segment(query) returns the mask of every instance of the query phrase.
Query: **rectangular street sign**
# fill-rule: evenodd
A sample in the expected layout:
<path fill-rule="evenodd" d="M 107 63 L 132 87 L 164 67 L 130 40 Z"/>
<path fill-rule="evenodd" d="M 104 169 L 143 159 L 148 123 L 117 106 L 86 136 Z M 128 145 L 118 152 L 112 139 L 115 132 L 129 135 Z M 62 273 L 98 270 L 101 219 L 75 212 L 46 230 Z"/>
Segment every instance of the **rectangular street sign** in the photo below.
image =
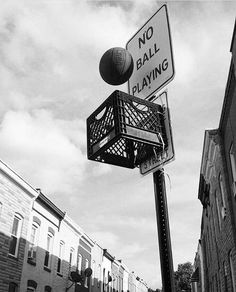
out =
<path fill-rule="evenodd" d="M 170 118 L 168 102 L 167 97 L 167 92 L 165 91 L 158 96 L 154 102 L 159 104 L 161 105 L 163 109 L 164 119 L 164 124 L 167 140 L 167 146 L 166 148 L 164 144 L 163 146 L 163 150 L 158 153 L 157 153 L 141 163 L 139 168 L 142 175 L 145 175 L 149 173 L 154 172 L 160 168 L 161 168 L 166 164 L 174 160 L 175 155 L 174 150 L 173 140 L 172 133 L 171 122 Z"/>
<path fill-rule="evenodd" d="M 126 44 L 126 48 L 132 55 L 134 63 L 134 68 L 133 73 L 128 82 L 128 88 L 129 94 L 135 96 L 146 99 L 169 83 L 174 78 L 174 66 L 173 57 L 169 24 L 167 10 L 167 6 L 163 5 L 142 27 Z"/>

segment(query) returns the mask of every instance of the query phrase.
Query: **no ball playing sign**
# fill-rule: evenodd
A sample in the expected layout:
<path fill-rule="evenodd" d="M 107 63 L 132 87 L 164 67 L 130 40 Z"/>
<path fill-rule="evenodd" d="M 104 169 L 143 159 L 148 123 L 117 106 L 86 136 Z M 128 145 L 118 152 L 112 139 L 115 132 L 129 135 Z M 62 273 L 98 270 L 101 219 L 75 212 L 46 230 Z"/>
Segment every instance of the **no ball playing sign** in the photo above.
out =
<path fill-rule="evenodd" d="M 129 94 L 146 99 L 169 83 L 174 78 L 174 66 L 169 24 L 167 10 L 167 6 L 163 5 L 143 26 L 127 43 L 126 48 L 132 55 L 134 62 L 134 71 L 128 82 L 128 86 Z"/>

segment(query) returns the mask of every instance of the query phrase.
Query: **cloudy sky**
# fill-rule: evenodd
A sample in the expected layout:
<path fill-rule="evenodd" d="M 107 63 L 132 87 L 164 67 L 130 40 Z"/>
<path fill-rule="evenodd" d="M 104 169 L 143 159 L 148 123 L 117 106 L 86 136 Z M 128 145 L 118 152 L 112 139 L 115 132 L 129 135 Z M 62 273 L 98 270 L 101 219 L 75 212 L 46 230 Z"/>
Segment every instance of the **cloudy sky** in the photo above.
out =
<path fill-rule="evenodd" d="M 11 1 L 1 1 L 0 16 L 0 93 L 1 97 L 0 118 L 0 158 L 35 188 L 39 187 L 54 203 L 71 217 L 94 239 L 118 259 L 121 259 L 153 288 L 161 287 L 161 282 L 152 175 L 141 176 L 138 169 L 130 170 L 89 161 L 86 157 L 86 119 L 116 88 L 127 92 L 127 84 L 116 87 L 108 85 L 101 79 L 98 69 L 100 58 L 107 49 L 117 46 L 124 47 L 133 34 L 162 6 L 163 2 L 142 0 L 134 1 L 83 1 L 69 0 Z M 174 264 L 175 270 L 180 262 L 193 261 L 200 233 L 201 205 L 197 198 L 201 156 L 203 144 L 204 130 L 218 127 L 231 56 L 230 47 L 235 19 L 236 1 L 167 1 L 173 46 L 176 75 L 174 79 L 168 86 L 168 94 L 176 156 L 175 161 L 165 167 Z"/>

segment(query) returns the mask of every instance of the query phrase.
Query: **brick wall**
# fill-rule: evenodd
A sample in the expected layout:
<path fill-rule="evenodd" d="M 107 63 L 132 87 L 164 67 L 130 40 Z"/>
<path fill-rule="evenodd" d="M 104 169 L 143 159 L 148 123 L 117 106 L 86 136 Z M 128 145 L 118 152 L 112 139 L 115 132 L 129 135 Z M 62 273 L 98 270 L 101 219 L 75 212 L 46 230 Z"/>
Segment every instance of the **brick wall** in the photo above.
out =
<path fill-rule="evenodd" d="M 32 208 L 32 204 L 36 194 L 35 190 L 30 190 L 30 187 L 5 165 L 0 162 L 0 202 L 1 204 L 0 221 L 0 291 L 4 292 L 8 291 L 9 283 L 12 282 L 16 284 L 20 287 L 20 282 L 24 257 L 26 240 L 28 229 L 30 212 Z M 22 224 L 21 226 L 18 250 L 16 257 L 9 255 L 9 247 L 14 217 L 16 213 L 20 216 Z"/>
<path fill-rule="evenodd" d="M 233 291 L 232 283 L 232 279 L 229 257 L 230 252 L 232 253 L 234 262 L 235 247 L 234 236 L 234 227 L 232 223 L 231 208 L 227 186 L 227 174 L 224 166 L 222 154 L 221 140 L 216 130 L 211 131 L 206 131 L 204 151 L 203 155 L 204 159 L 201 169 L 201 173 L 204 178 L 205 184 L 209 186 L 205 192 L 204 196 L 199 197 L 204 198 L 203 203 L 202 228 L 201 233 L 201 240 L 203 251 L 204 270 L 206 291 L 212 292 L 219 291 Z M 205 199 L 208 195 L 209 199 Z"/>

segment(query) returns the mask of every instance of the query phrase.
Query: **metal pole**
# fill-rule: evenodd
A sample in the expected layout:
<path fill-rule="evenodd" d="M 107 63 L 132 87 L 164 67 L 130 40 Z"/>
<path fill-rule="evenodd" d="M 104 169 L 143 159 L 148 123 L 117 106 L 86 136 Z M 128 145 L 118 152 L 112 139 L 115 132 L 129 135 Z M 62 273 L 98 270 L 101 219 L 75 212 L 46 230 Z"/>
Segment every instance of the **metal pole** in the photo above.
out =
<path fill-rule="evenodd" d="M 154 191 L 155 197 L 156 213 L 158 234 L 159 244 L 160 262 L 161 266 L 162 280 L 163 292 L 175 292 L 174 274 L 173 265 L 170 234 L 167 203 L 166 193 L 165 180 L 163 170 L 158 170 L 153 173 Z"/>

